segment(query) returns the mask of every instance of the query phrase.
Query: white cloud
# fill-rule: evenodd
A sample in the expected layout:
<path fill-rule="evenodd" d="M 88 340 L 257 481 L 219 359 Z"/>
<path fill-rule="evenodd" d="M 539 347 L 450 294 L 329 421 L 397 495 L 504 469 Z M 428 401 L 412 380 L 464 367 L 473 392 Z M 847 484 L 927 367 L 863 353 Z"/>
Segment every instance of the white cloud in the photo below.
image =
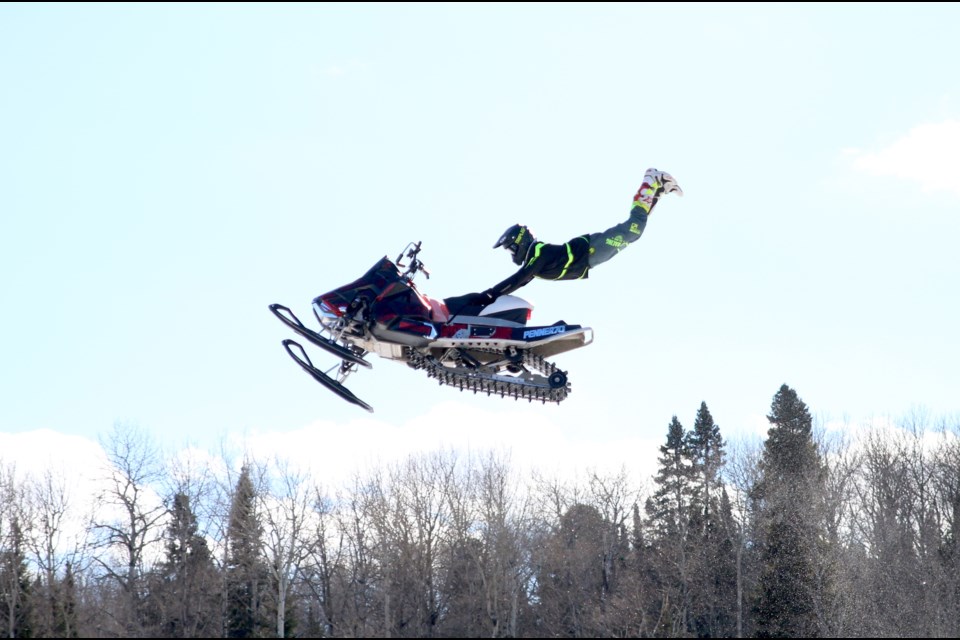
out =
<path fill-rule="evenodd" d="M 656 472 L 656 459 L 663 436 L 628 435 L 599 441 L 588 423 L 578 430 L 555 421 L 549 411 L 521 404 L 507 409 L 483 409 L 452 401 L 434 407 L 405 423 L 392 423 L 364 416 L 342 424 L 321 420 L 291 431 L 262 431 L 231 436 L 227 445 L 232 465 L 240 464 L 245 454 L 266 463 L 275 459 L 309 471 L 313 480 L 332 489 L 341 486 L 357 473 L 363 478 L 368 471 L 421 454 L 455 450 L 460 456 L 483 456 L 490 452 L 504 456 L 521 479 L 529 479 L 532 471 L 569 481 L 581 479 L 586 472 L 615 475 L 623 468 L 634 481 L 641 484 Z M 17 474 L 62 468 L 68 478 L 83 479 L 84 495 L 92 495 L 96 484 L 103 478 L 106 462 L 103 450 L 96 441 L 47 430 L 15 434 L 0 434 L 0 462 L 16 462 Z M 173 453 L 181 470 L 210 468 L 222 474 L 224 461 L 218 453 L 187 449 Z"/>
<path fill-rule="evenodd" d="M 349 486 L 351 477 L 369 478 L 368 472 L 382 469 L 416 455 L 455 451 L 464 463 L 470 455 L 472 463 L 492 452 L 508 462 L 521 486 L 532 487 L 533 471 L 583 489 L 591 471 L 603 477 L 618 476 L 622 470 L 633 488 L 646 490 L 655 471 L 660 438 L 630 436 L 604 442 L 599 441 L 587 423 L 582 430 L 565 430 L 549 412 L 530 406 L 485 410 L 453 401 L 433 407 L 422 415 L 399 425 L 363 416 L 344 424 L 320 420 L 293 431 L 265 431 L 231 436 L 223 453 L 186 448 L 173 452 L 177 473 L 191 474 L 209 470 L 222 479 L 227 462 L 237 467 L 246 455 L 266 464 L 278 461 L 307 472 L 310 479 L 331 492 Z M 14 464 L 18 480 L 41 477 L 49 469 L 68 484 L 71 516 L 61 552 L 77 547 L 84 536 L 86 518 L 102 485 L 108 463 L 102 447 L 94 440 L 47 429 L 16 434 L 0 433 L 0 471 Z M 163 550 L 159 545 L 147 552 L 151 561 Z M 102 511 L 97 514 L 101 520 L 108 515 Z"/>
<path fill-rule="evenodd" d="M 55 502 L 63 498 L 65 507 L 56 544 L 58 553 L 69 554 L 82 548 L 87 518 L 91 515 L 97 493 L 102 487 L 102 480 L 109 463 L 99 443 L 80 436 L 64 434 L 50 429 L 41 429 L 35 431 L 19 433 L 0 433 L 0 472 L 13 471 L 15 481 L 22 488 L 29 486 L 47 493 L 46 498 Z"/>
<path fill-rule="evenodd" d="M 951 119 L 942 122 L 922 124 L 914 128 L 885 148 L 875 152 L 866 152 L 854 149 L 844 149 L 842 155 L 853 158 L 852 165 L 854 169 L 875 176 L 896 178 L 902 180 L 919 183 L 924 192 L 946 190 L 960 196 L 960 120 Z"/>
<path fill-rule="evenodd" d="M 106 456 L 99 444 L 84 437 L 64 434 L 50 429 L 42 429 L 33 431 L 13 434 L 0 432 L 0 463 L 13 467 L 18 478 L 22 479 L 28 476 L 40 477 L 48 470 L 72 479 L 71 486 L 75 489 L 82 489 L 103 475 L 103 471 L 107 466 Z"/>
<path fill-rule="evenodd" d="M 512 465 L 523 474 L 537 469 L 545 474 L 572 478 L 579 472 L 595 470 L 599 473 L 614 473 L 623 465 L 639 479 L 655 473 L 657 449 L 661 441 L 634 437 L 605 442 L 596 442 L 588 428 L 583 440 L 565 435 L 561 427 L 550 420 L 548 414 L 525 408 L 487 411 L 448 401 L 403 424 L 393 424 L 370 418 L 360 418 L 342 425 L 320 420 L 295 431 L 251 434 L 233 443 L 258 458 L 275 456 L 311 470 L 313 478 L 326 484 L 340 483 L 356 472 L 405 459 L 419 453 L 454 450 L 464 454 L 483 454 L 491 452 L 509 455 Z"/>

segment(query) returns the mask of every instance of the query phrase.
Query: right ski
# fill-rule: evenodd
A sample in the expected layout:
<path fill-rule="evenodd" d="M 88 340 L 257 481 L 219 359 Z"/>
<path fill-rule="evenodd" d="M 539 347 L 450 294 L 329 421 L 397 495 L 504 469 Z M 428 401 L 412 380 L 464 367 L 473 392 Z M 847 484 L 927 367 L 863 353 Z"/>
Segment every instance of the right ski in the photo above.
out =
<path fill-rule="evenodd" d="M 283 341 L 283 345 L 292 359 L 316 380 L 342 398 L 353 404 L 360 406 L 372 413 L 373 409 L 371 406 L 358 398 L 350 391 L 340 383 L 333 379 L 313 365 L 302 346 L 298 343 L 288 339 Z M 291 347 L 295 347 L 299 349 L 302 354 L 302 358 L 293 352 Z"/>

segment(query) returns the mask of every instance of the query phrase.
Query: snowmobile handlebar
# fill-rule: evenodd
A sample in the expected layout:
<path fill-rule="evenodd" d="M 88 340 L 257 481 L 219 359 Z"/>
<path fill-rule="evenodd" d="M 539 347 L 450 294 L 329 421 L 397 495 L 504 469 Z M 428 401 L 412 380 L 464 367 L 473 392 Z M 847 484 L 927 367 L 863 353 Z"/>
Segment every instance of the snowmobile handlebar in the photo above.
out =
<path fill-rule="evenodd" d="M 417 272 L 423 272 L 427 279 L 430 279 L 430 274 L 423 263 L 417 257 L 421 249 L 422 240 L 415 243 L 409 243 L 396 259 L 396 263 L 398 267 L 407 267 L 403 275 L 409 280 L 413 279 Z M 407 258 L 411 260 L 408 267 L 401 262 L 404 257 L 405 252 Z"/>

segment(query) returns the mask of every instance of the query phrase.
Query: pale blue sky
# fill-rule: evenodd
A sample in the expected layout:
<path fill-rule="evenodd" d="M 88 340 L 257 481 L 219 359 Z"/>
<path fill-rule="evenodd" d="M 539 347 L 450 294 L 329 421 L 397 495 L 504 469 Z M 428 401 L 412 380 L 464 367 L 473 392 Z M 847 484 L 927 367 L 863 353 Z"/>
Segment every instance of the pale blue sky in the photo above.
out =
<path fill-rule="evenodd" d="M 0 4 L 0 394 L 0 430 L 11 458 L 40 429 L 93 439 L 119 421 L 138 423 L 175 448 L 189 442 L 208 447 L 224 436 L 273 434 L 274 441 L 348 461 L 402 441 L 412 452 L 452 443 L 505 447 L 532 462 L 559 460 L 564 448 L 620 461 L 652 460 L 674 413 L 688 428 L 704 400 L 724 434 L 762 433 L 772 395 L 787 382 L 823 420 L 864 421 L 922 406 L 939 415 L 960 415 L 960 259 L 956 250 L 960 224 L 960 4 L 824 4 L 234 5 Z M 514 221 L 530 225 L 541 240 L 559 242 L 621 222 L 647 166 L 671 171 L 687 194 L 662 200 L 639 243 L 580 283 L 535 282 L 518 292 L 533 302 L 538 325 L 564 320 L 594 328 L 595 343 L 554 360 L 569 373 L 574 391 L 562 405 L 539 405 L 461 394 L 399 364 L 380 359 L 348 381 L 352 390 L 376 409 L 372 416 L 330 394 L 295 367 L 279 343 L 292 335 L 266 308 L 279 301 L 307 320 L 312 297 L 354 279 L 383 255 L 395 257 L 408 241 L 423 241 L 422 258 L 433 275 L 419 287 L 436 298 L 480 290 L 509 275 L 515 266 L 491 244 Z"/>

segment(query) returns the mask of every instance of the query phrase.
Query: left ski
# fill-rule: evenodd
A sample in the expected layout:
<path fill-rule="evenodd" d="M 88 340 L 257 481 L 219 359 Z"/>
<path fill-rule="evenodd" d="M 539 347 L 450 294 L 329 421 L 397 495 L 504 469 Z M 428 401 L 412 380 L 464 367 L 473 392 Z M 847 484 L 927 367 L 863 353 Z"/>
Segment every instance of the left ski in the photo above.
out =
<path fill-rule="evenodd" d="M 318 346 L 345 360 L 370 368 L 373 366 L 367 361 L 349 349 L 327 338 L 305 326 L 289 308 L 279 304 L 272 304 L 268 307 L 279 319 L 296 332 Z M 285 314 L 280 311 L 285 311 Z"/>

